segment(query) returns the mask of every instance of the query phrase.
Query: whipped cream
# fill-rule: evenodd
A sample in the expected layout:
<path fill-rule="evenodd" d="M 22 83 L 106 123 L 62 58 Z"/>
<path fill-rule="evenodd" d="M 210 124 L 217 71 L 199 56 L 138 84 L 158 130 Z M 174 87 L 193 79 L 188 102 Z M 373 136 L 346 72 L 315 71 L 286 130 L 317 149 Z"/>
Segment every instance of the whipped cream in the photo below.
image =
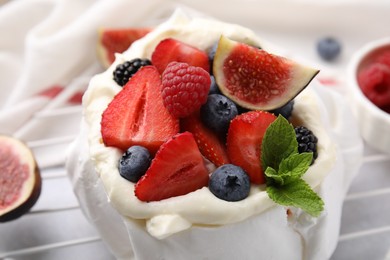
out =
<path fill-rule="evenodd" d="M 362 142 L 356 128 L 356 124 L 348 108 L 340 96 L 334 94 L 320 86 L 317 81 L 313 81 L 309 87 L 296 97 L 292 121 L 296 124 L 302 124 L 310 128 L 318 138 L 318 157 L 303 178 L 315 189 L 325 202 L 325 209 L 319 218 L 314 218 L 298 209 L 289 208 L 291 213 L 287 216 L 285 207 L 276 204 L 269 199 L 264 186 L 253 186 L 247 199 L 237 202 L 227 202 L 216 198 L 206 187 L 182 196 L 175 197 L 160 201 L 147 203 L 139 201 L 134 194 L 134 184 L 122 178 L 117 169 L 117 163 L 122 154 L 118 149 L 106 147 L 101 142 L 100 126 L 101 114 L 117 92 L 121 89 L 112 79 L 112 72 L 117 64 L 136 57 L 149 58 L 155 46 L 164 38 L 173 37 L 203 49 L 210 47 L 223 34 L 231 39 L 259 45 L 269 51 L 273 48 L 262 41 L 251 31 L 242 27 L 201 18 L 189 18 L 178 11 L 166 22 L 142 39 L 134 43 L 130 49 L 121 55 L 117 55 L 115 63 L 105 72 L 94 77 L 83 99 L 84 111 L 80 134 L 69 149 L 67 167 L 75 191 L 85 215 L 96 228 L 109 248 L 118 259 L 256 259 L 260 256 L 264 259 L 328 259 L 336 247 L 340 221 L 342 202 L 351 180 L 357 172 L 362 154 Z"/>

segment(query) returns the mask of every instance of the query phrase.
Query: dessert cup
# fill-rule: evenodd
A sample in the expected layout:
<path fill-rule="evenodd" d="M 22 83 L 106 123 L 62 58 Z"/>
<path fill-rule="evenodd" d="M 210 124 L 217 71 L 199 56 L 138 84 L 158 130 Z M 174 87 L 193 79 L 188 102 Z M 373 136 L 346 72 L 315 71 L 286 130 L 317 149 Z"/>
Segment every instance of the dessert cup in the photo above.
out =
<path fill-rule="evenodd" d="M 359 168 L 362 154 L 362 143 L 353 116 L 341 97 L 323 87 L 315 79 L 295 100 L 294 110 L 291 121 L 308 126 L 317 136 L 319 140 L 318 151 L 319 155 L 315 163 L 304 176 L 305 181 L 318 193 L 325 203 L 325 209 L 317 219 L 299 209 L 281 206 L 273 202 L 268 196 L 263 187 L 252 187 L 249 197 L 239 202 L 225 202 L 214 197 L 206 187 L 185 195 L 149 203 L 144 203 L 137 200 L 133 193 L 134 186 L 120 177 L 116 166 L 121 153 L 117 149 L 106 147 L 101 143 L 100 127 L 101 113 L 119 89 L 112 80 L 112 72 L 116 65 L 134 57 L 150 57 L 151 52 L 160 40 L 169 37 L 175 37 L 204 50 L 209 47 L 223 34 L 238 41 L 256 43 L 268 50 L 272 50 L 272 46 L 262 41 L 251 31 L 240 26 L 222 23 L 214 20 L 192 17 L 177 10 L 169 20 L 156 28 L 144 38 L 134 43 L 130 49 L 122 54 L 118 54 L 114 63 L 107 71 L 94 77 L 83 99 L 84 113 L 80 134 L 69 149 L 67 164 L 67 168 L 82 209 L 88 219 L 96 228 L 111 251 L 117 259 L 329 259 L 337 244 L 343 199 L 351 181 Z"/>

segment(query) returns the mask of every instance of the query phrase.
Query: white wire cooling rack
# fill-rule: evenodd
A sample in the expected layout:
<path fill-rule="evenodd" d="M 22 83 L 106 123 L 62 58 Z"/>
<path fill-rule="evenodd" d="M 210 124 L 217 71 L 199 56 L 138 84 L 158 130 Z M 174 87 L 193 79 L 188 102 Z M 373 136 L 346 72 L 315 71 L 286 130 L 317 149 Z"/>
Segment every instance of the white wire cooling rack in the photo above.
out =
<path fill-rule="evenodd" d="M 46 138 L 27 142 L 28 146 L 33 150 L 41 170 L 42 182 L 42 191 L 38 201 L 29 213 L 16 220 L 0 224 L 0 258 L 5 260 L 18 259 L 114 259 L 107 250 L 95 230 L 85 219 L 79 206 L 64 168 L 65 154 L 68 145 L 74 139 L 75 135 L 61 136 Z M 61 117 L 74 118 L 75 122 L 81 119 L 81 106 L 60 108 L 36 114 L 36 118 L 49 121 L 61 120 Z M 77 129 L 73 132 L 77 134 Z M 77 128 L 77 122 L 74 127 Z"/>
<path fill-rule="evenodd" d="M 73 191 L 64 167 L 65 153 L 67 147 L 76 135 L 81 117 L 81 109 L 80 105 L 66 106 L 51 106 L 35 115 L 35 119 L 53 122 L 59 121 L 74 125 L 73 132 L 56 130 L 57 135 L 44 138 L 31 140 L 27 142 L 36 155 L 41 171 L 43 182 L 41 195 L 37 203 L 29 213 L 16 220 L 0 224 L 0 259 L 6 260 L 87 259 L 113 259 L 94 228 L 87 222 L 83 215 Z M 363 165 L 353 182 L 344 203 L 341 224 L 341 234 L 339 238 L 338 246 L 331 260 L 367 260 L 377 260 L 390 259 L 390 157 L 372 150 L 366 146 Z M 56 99 L 65 100 L 66 96 L 71 94 L 64 92 Z"/>

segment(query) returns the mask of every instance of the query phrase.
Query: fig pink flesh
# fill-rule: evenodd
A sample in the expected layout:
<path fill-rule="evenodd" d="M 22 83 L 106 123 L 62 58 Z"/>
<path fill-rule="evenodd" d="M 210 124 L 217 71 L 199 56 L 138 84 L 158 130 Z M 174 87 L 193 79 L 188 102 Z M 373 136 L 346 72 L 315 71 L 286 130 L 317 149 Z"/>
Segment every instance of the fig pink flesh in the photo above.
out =
<path fill-rule="evenodd" d="M 228 58 L 224 61 L 223 68 L 224 74 L 226 77 L 226 86 L 231 94 L 248 103 L 257 104 L 262 103 L 266 103 L 275 97 L 283 95 L 286 90 L 288 83 L 291 79 L 291 65 L 283 59 L 253 47 L 242 44 L 238 44 L 232 51 Z"/>
<path fill-rule="evenodd" d="M 29 166 L 26 164 L 21 164 L 19 160 L 19 156 L 13 149 L 10 145 L 6 144 L 2 144 L 0 147 L 0 206 L 0 210 L 6 208 L 14 202 L 21 196 L 21 192 L 23 185 L 29 176 Z"/>

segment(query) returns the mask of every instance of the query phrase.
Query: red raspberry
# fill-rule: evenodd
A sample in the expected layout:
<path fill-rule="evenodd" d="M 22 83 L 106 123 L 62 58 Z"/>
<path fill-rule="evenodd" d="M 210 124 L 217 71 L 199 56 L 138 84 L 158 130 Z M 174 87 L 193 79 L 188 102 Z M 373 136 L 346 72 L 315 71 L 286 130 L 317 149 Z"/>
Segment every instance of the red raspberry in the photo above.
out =
<path fill-rule="evenodd" d="M 163 101 L 165 106 L 171 114 L 178 118 L 183 118 L 188 116 L 194 112 L 200 109 L 202 104 L 206 103 L 211 81 L 209 73 L 200 67 L 191 66 L 186 63 L 176 62 L 170 62 L 162 74 L 162 93 Z"/>
<path fill-rule="evenodd" d="M 381 108 L 385 107 L 390 105 L 390 67 L 383 64 L 378 63 L 374 63 L 361 70 L 358 75 L 358 82 L 363 92 L 369 100 L 370 100 L 376 105 Z"/>
<path fill-rule="evenodd" d="M 390 51 L 386 51 L 382 53 L 378 56 L 376 58 L 374 62 L 376 63 L 380 63 L 390 67 Z"/>

